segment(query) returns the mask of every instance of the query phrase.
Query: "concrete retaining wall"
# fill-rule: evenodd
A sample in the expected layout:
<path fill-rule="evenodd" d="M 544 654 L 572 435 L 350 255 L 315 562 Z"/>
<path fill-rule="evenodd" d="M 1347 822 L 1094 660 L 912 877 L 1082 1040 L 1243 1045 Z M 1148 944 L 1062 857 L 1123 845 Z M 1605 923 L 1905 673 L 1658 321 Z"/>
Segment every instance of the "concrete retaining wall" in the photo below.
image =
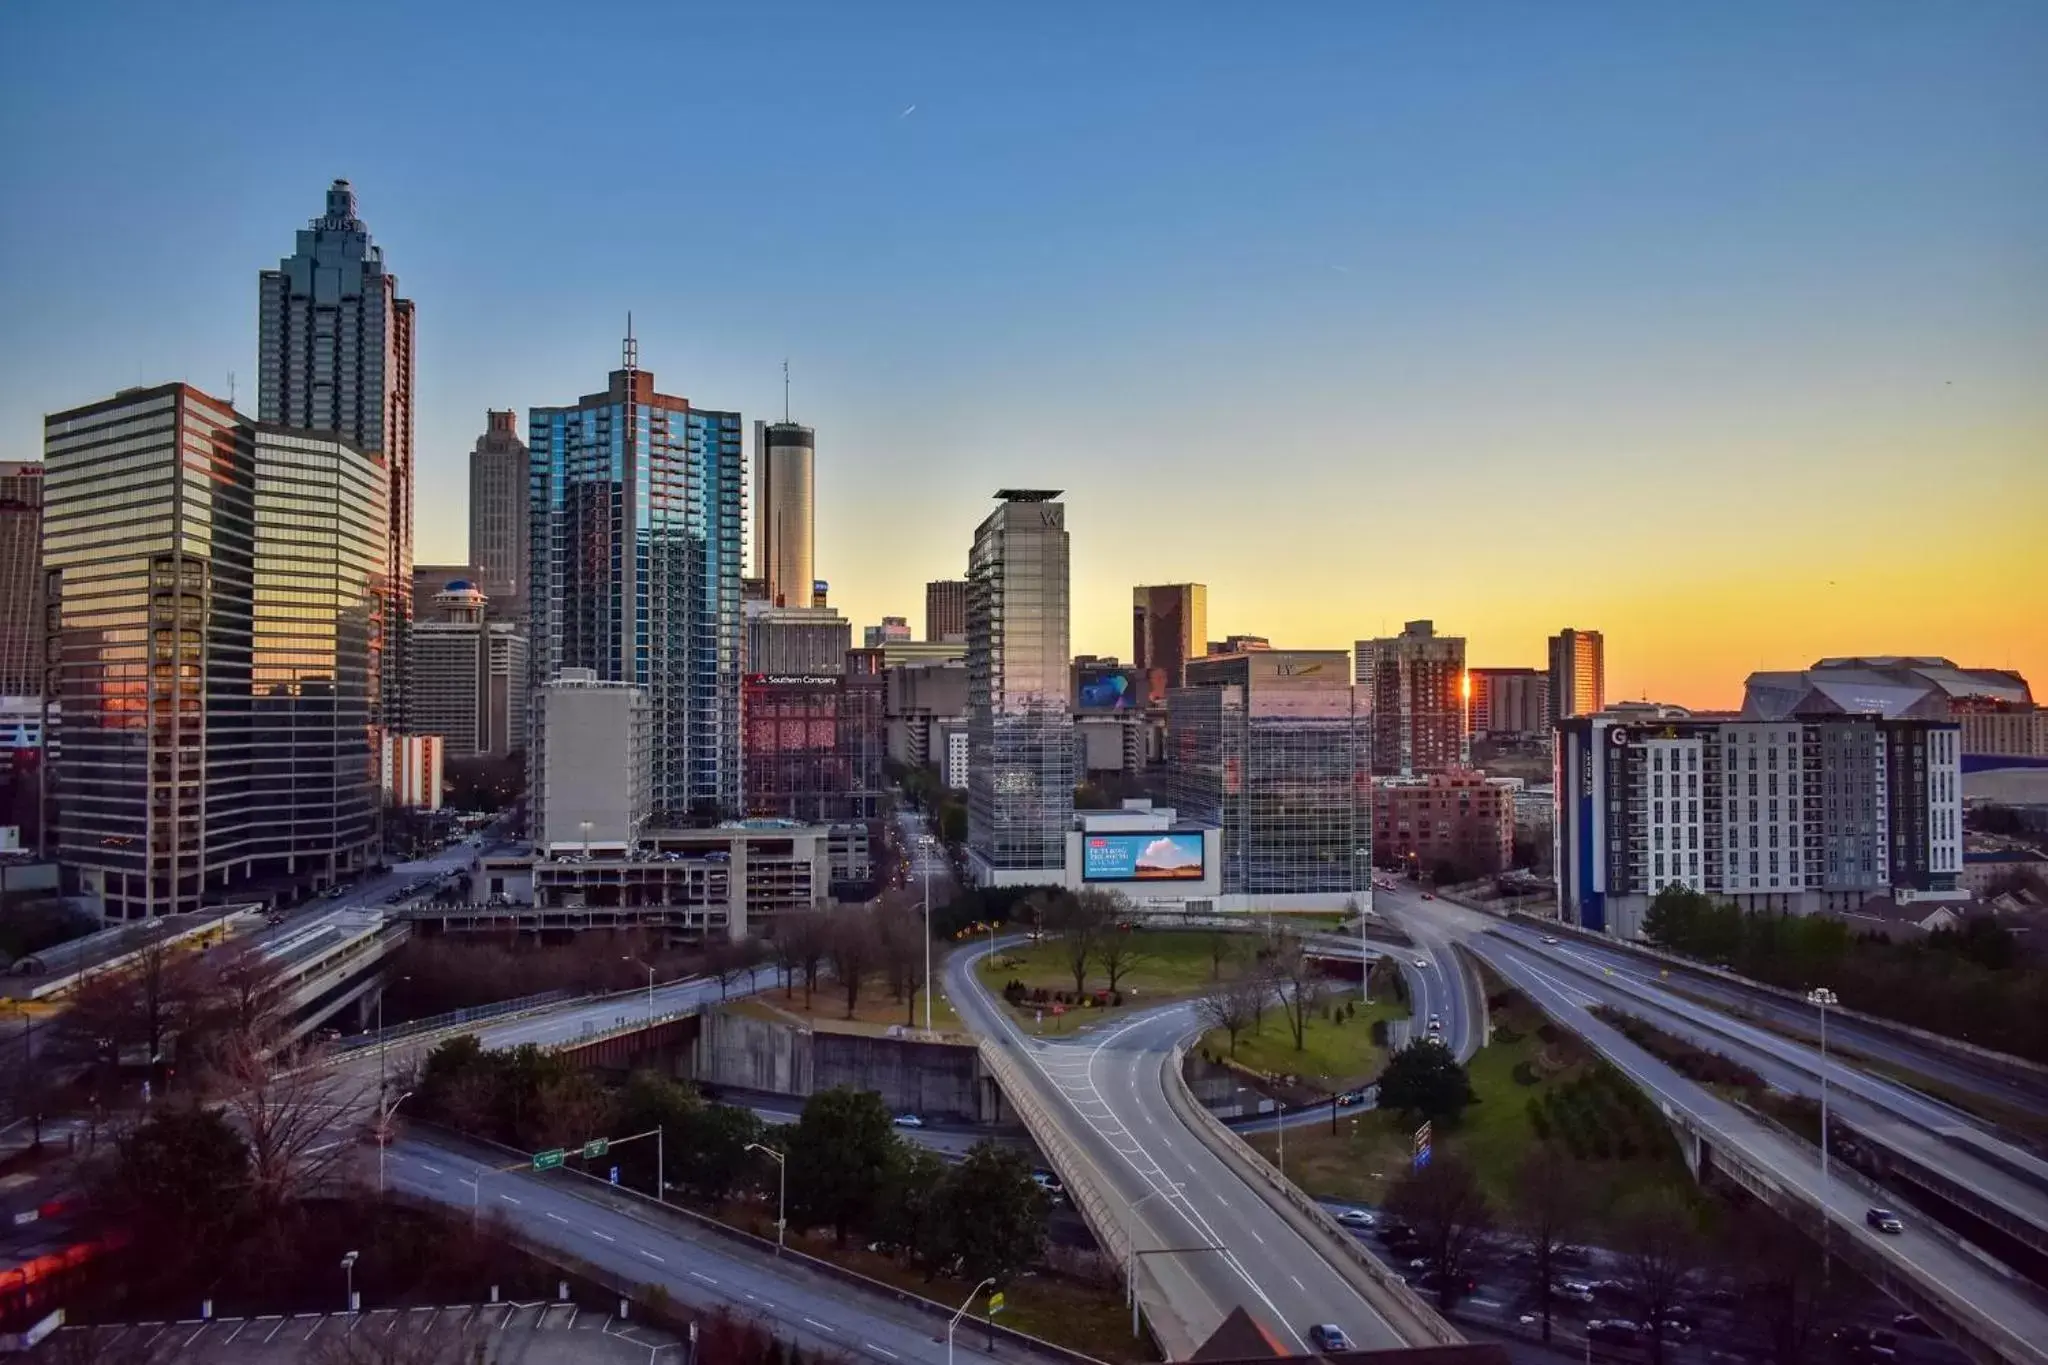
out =
<path fill-rule="evenodd" d="M 816 1031 L 793 1024 L 719 1010 L 703 1014 L 700 1036 L 686 1065 L 690 1077 L 705 1084 L 800 1096 L 841 1086 L 878 1093 L 887 1107 L 936 1119 L 993 1123 L 1004 1118 L 1000 1094 L 972 1045 Z"/>

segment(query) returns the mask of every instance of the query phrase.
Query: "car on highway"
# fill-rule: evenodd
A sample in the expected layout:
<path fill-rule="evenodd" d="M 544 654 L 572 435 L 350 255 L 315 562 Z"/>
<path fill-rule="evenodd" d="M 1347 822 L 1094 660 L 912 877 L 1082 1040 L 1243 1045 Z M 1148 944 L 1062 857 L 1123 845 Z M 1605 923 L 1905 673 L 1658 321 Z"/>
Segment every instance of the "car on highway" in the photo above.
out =
<path fill-rule="evenodd" d="M 925 1122 L 919 1115 L 912 1113 L 904 1113 L 896 1116 L 893 1121 L 896 1127 L 915 1129 L 920 1129 L 925 1126 Z"/>
<path fill-rule="evenodd" d="M 1903 1233 L 1903 1221 L 1893 1212 L 1883 1208 L 1870 1208 L 1866 1214 L 1866 1223 L 1872 1228 L 1884 1233 L 1895 1235 Z"/>
<path fill-rule="evenodd" d="M 1557 945 L 1561 942 L 1557 936 L 1551 935 L 1545 935 L 1541 937 L 1541 942 L 1546 945 Z"/>
<path fill-rule="evenodd" d="M 1358 1228 L 1373 1228 L 1377 1221 L 1376 1215 L 1366 1210 L 1351 1208 L 1338 1211 L 1335 1216 L 1337 1222 L 1347 1227 Z"/>
<path fill-rule="evenodd" d="M 1430 965 L 1429 960 L 1422 957 L 1417 957 L 1413 959 L 1413 965 L 1419 970 L 1428 970 Z"/>
<path fill-rule="evenodd" d="M 1631 1344 L 1639 1340 L 1645 1335 L 1643 1327 L 1634 1321 L 1625 1319 L 1594 1319 L 1587 1323 L 1587 1334 L 1590 1339 L 1597 1341 Z"/>
<path fill-rule="evenodd" d="M 1334 1324 L 1313 1324 L 1308 1331 L 1309 1342 L 1316 1351 L 1327 1353 L 1344 1352 L 1352 1349 L 1348 1338 L 1341 1328 Z"/>
<path fill-rule="evenodd" d="M 326 899 L 337 899 L 346 894 L 347 887 L 338 885 L 328 888 L 323 894 Z"/>
<path fill-rule="evenodd" d="M 1431 900 L 1435 899 L 1434 895 L 1429 892 L 1422 892 L 1420 898 L 1424 900 Z"/>
<path fill-rule="evenodd" d="M 1582 1304 L 1592 1304 L 1595 1296 L 1591 1286 L 1582 1281 L 1570 1280 L 1562 1280 L 1552 1285 L 1552 1297 Z"/>

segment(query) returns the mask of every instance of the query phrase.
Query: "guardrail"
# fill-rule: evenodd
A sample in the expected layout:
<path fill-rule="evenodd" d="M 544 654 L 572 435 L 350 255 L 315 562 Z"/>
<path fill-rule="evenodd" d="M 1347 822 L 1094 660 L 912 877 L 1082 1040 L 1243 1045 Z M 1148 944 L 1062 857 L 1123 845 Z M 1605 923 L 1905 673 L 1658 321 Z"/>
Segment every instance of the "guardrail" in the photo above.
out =
<path fill-rule="evenodd" d="M 1542 927 L 1543 932 L 1563 932 L 1603 948 L 1621 951 L 1668 967 L 1776 999 L 1782 1003 L 1808 1007 L 1803 993 L 1757 981 L 1711 964 L 1519 910 L 1497 911 L 1481 904 L 1466 907 Z M 1968 1059 L 2025 1084 L 2048 1084 L 2048 1065 L 1932 1032 L 1862 1011 L 1837 1006 L 1832 1008 L 1833 1016 L 1899 1039 Z M 1742 1011 L 1740 1003 L 1716 1002 L 1717 1006 Z M 1835 1050 L 1845 1050 L 1837 1040 Z"/>
<path fill-rule="evenodd" d="M 381 1043 L 386 1043 L 469 1023 L 480 1022 L 574 999 L 571 992 L 559 989 L 486 1005 L 460 1009 L 418 1020 L 352 1035 L 337 1041 L 333 1046 L 334 1053 L 344 1054 Z"/>
<path fill-rule="evenodd" d="M 753 1234 L 696 1211 L 565 1166 L 559 1170 L 586 1182 L 592 1187 L 581 1195 L 588 1201 L 623 1212 L 633 1209 L 655 1210 L 755 1252 L 873 1294 L 887 1297 L 938 1320 L 949 1321 L 955 1316 L 955 1306 L 940 1303 L 808 1253 L 785 1247 L 779 1250 L 774 1241 Z M 975 1329 L 1072 1365 L 1104 1365 L 1097 1358 L 1000 1324 L 976 1320 Z M 410 1120 L 406 1126 L 423 1131 L 436 1139 L 513 1156 L 525 1162 L 532 1154 L 422 1120 Z M 534 1239 L 547 1257 L 572 1256 Z"/>
<path fill-rule="evenodd" d="M 1335 1265 L 1363 1271 L 1363 1277 L 1348 1276 L 1410 1345 L 1458 1345 L 1466 1339 L 1392 1271 L 1369 1252 L 1320 1205 L 1305 1194 L 1196 1100 L 1185 1081 L 1182 1066 L 1186 1048 L 1177 1046 L 1166 1059 L 1165 1094 L 1181 1119 L 1217 1154 L 1240 1169 L 1254 1189 L 1285 1215 L 1289 1210 L 1314 1233 L 1341 1250 Z M 1406 1320 L 1405 1324 L 1394 1321 L 1395 1314 Z"/>

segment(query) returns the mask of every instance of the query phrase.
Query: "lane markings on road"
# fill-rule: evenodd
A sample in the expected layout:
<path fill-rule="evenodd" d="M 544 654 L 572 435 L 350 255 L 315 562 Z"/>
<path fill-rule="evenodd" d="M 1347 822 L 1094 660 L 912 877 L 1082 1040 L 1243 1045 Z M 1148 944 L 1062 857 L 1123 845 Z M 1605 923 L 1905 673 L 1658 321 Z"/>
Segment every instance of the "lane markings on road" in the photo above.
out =
<path fill-rule="evenodd" d="M 875 1343 L 869 1342 L 864 1342 L 862 1347 L 892 1360 L 899 1360 L 900 1356 L 896 1353 Z"/>
<path fill-rule="evenodd" d="M 638 1248 L 639 1254 L 657 1262 L 665 1264 L 665 1258 L 659 1254 L 645 1248 Z"/>
<path fill-rule="evenodd" d="M 690 1276 L 706 1283 L 715 1285 L 719 1282 L 714 1278 L 694 1270 L 689 1272 Z"/>
<path fill-rule="evenodd" d="M 568 1220 L 564 1217 L 551 1211 L 547 1213 L 547 1217 L 556 1222 L 567 1225 Z"/>
<path fill-rule="evenodd" d="M 441 1168 L 422 1162 L 419 1163 L 425 1170 L 434 1175 L 439 1176 L 444 1173 Z"/>
<path fill-rule="evenodd" d="M 517 1205 L 521 1204 L 523 1201 L 515 1197 L 508 1194 L 501 1193 L 497 1196 L 502 1200 Z"/>
<path fill-rule="evenodd" d="M 807 1316 L 802 1319 L 804 1323 L 825 1332 L 836 1335 L 836 1329 L 832 1327 Z"/>

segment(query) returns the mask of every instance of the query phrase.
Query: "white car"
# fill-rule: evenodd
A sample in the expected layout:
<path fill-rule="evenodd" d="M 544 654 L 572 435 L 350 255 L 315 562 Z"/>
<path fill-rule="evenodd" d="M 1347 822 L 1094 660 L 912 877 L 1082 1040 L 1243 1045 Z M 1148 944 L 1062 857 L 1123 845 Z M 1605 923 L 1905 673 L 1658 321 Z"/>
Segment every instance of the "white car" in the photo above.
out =
<path fill-rule="evenodd" d="M 919 1116 L 913 1113 L 905 1113 L 895 1117 L 894 1122 L 895 1126 L 914 1129 L 922 1129 L 925 1125 L 924 1120 Z"/>
<path fill-rule="evenodd" d="M 1557 945 L 1561 942 L 1558 937 L 1551 935 L 1544 935 L 1540 941 L 1546 945 Z"/>
<path fill-rule="evenodd" d="M 1430 966 L 1429 959 L 1418 957 L 1413 960 L 1413 964 L 1417 969 L 1424 970 L 1428 970 Z"/>
<path fill-rule="evenodd" d="M 1344 1209 L 1335 1214 L 1336 1221 L 1347 1227 L 1360 1228 L 1370 1228 L 1376 1225 L 1376 1217 L 1370 1212 L 1359 1209 Z"/>

